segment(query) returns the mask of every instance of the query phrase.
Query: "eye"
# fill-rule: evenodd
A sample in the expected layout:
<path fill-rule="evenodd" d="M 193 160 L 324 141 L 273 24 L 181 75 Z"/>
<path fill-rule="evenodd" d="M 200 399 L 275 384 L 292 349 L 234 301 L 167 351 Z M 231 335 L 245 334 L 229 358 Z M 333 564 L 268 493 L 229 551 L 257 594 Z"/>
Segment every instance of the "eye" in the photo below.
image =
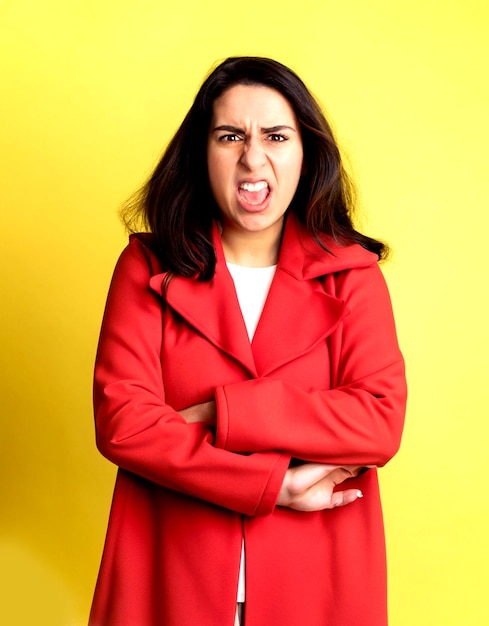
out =
<path fill-rule="evenodd" d="M 288 140 L 288 137 L 282 134 L 274 133 L 269 135 L 268 136 L 268 140 L 272 142 L 283 142 Z"/>
<path fill-rule="evenodd" d="M 228 142 L 231 143 L 236 142 L 241 140 L 240 136 L 236 134 L 226 134 L 218 137 L 218 141 L 224 143 Z"/>

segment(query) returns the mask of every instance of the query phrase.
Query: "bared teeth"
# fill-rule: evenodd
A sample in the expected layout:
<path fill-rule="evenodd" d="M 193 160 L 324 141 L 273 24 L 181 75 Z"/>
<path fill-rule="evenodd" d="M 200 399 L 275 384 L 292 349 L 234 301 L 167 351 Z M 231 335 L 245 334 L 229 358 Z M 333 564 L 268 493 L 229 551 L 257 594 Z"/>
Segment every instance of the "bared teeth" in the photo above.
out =
<path fill-rule="evenodd" d="M 254 183 L 248 182 L 244 182 L 240 184 L 240 188 L 246 191 L 253 192 L 259 192 L 268 187 L 268 185 L 266 181 L 261 181 Z"/>
<path fill-rule="evenodd" d="M 257 206 L 262 205 L 270 194 L 270 189 L 268 183 L 263 180 L 255 182 L 245 181 L 239 184 L 239 199 L 248 205 Z"/>

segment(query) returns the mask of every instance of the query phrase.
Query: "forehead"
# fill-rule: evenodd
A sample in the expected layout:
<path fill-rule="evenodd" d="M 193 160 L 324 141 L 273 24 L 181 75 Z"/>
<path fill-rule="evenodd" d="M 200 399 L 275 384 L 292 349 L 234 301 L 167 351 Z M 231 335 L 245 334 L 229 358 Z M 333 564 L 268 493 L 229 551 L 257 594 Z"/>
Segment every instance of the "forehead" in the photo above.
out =
<path fill-rule="evenodd" d="M 264 126 L 271 126 L 279 124 L 297 124 L 296 116 L 290 103 L 281 93 L 274 89 L 260 85 L 247 85 L 237 84 L 227 89 L 213 102 L 213 122 L 217 122 L 237 124 L 248 122 L 257 122 Z"/>

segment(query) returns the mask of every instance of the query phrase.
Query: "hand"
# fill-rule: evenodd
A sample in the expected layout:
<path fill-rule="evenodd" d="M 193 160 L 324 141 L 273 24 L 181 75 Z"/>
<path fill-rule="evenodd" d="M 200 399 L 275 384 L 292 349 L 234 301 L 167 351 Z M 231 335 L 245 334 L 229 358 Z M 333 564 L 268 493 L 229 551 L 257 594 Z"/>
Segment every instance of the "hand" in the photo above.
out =
<path fill-rule="evenodd" d="M 187 423 L 187 424 L 201 422 L 211 426 L 216 426 L 216 421 L 217 421 L 215 400 L 203 403 L 194 405 L 178 412 Z"/>
<path fill-rule="evenodd" d="M 287 470 L 278 499 L 277 505 L 300 511 L 308 512 L 329 509 L 350 504 L 364 495 L 357 489 L 350 489 L 342 491 L 334 492 L 335 486 L 352 477 L 358 475 L 361 466 L 337 466 L 314 463 L 306 463 Z"/>

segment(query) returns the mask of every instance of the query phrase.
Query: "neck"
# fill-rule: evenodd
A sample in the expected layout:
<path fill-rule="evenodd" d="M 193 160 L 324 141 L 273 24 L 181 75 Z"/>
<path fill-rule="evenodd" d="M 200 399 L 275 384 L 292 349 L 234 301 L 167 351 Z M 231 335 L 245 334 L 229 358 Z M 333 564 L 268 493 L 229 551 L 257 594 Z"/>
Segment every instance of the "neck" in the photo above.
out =
<path fill-rule="evenodd" d="M 262 231 L 254 233 L 246 232 L 237 232 L 224 228 L 222 232 L 221 237 L 224 254 L 226 261 L 238 265 L 253 267 L 268 267 L 277 264 L 281 240 L 282 231 L 273 234 Z"/>

